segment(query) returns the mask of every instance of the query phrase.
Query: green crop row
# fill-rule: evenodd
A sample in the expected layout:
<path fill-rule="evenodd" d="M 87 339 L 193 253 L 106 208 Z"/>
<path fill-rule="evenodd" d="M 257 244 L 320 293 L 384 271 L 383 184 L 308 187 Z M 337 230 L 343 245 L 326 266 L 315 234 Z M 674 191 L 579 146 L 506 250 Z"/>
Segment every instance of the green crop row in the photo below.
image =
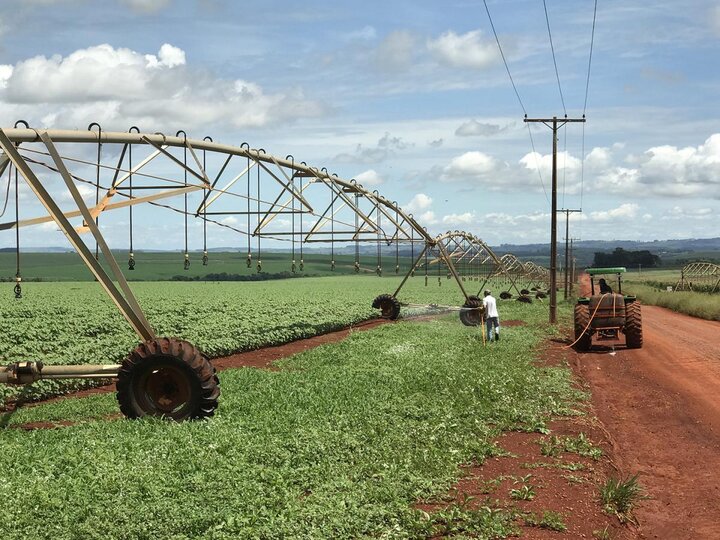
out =
<path fill-rule="evenodd" d="M 393 293 L 401 278 L 379 278 L 372 276 L 340 276 L 333 277 L 257 282 L 144 282 L 131 285 L 149 320 L 159 335 L 179 337 L 191 341 L 211 358 L 296 340 L 350 325 L 377 315 L 377 311 L 371 308 L 372 299 L 380 293 Z M 50 364 L 119 363 L 137 343 L 138 338 L 98 284 L 91 282 L 25 283 L 22 300 L 13 299 L 12 284 L 6 284 L 4 293 L 0 292 L 0 364 L 21 360 L 38 360 Z M 463 297 L 453 281 L 430 279 L 426 288 L 424 278 L 418 275 L 408 281 L 400 296 L 404 301 L 461 305 Z M 31 399 L 88 386 L 89 381 L 40 381 L 24 392 Z M 18 394 L 18 388 L 0 386 L 0 402 Z M 467 281 L 467 287 L 479 287 L 480 283 Z"/>
<path fill-rule="evenodd" d="M 546 305 L 509 302 L 500 304 L 502 320 L 524 319 L 528 324 L 504 328 L 502 342 L 484 345 L 479 329 L 461 326 L 454 313 L 439 320 L 400 323 L 352 334 L 347 340 L 308 351 L 280 362 L 281 371 L 238 369 L 220 372 L 223 393 L 216 416 L 208 421 L 176 424 L 149 419 L 138 421 L 106 418 L 118 409 L 111 394 L 50 403 L 4 415 L 0 443 L 1 490 L 8 498 L 0 528 L 2 539 L 101 539 L 371 538 L 424 538 L 444 535 L 501 539 L 514 533 L 511 511 L 483 506 L 478 509 L 427 513 L 414 509 L 415 503 L 444 496 L 462 472 L 462 463 L 479 462 L 499 452 L 493 441 L 502 429 L 541 430 L 548 415 L 568 413 L 575 395 L 566 368 L 538 368 L 533 362 L 538 343 L 548 334 Z M 28 431 L 11 428 L 26 422 L 80 421 L 69 427 Z M 324 306 L 344 304 L 336 301 L 340 291 L 322 288 L 329 297 Z M 427 291 L 428 296 L 440 294 L 437 286 Z M 354 298 L 352 290 L 341 295 Z"/>

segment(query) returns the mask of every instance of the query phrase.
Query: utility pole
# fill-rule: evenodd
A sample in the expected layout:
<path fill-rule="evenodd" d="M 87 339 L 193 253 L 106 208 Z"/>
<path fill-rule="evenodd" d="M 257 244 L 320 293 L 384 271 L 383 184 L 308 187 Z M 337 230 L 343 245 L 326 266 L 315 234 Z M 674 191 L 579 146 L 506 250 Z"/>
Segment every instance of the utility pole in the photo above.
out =
<path fill-rule="evenodd" d="M 572 270 L 570 276 L 570 280 L 569 289 L 571 296 L 573 293 L 574 285 L 577 280 L 576 265 L 576 258 L 574 252 L 574 241 L 580 238 L 570 238 L 570 252 L 571 266 Z"/>
<path fill-rule="evenodd" d="M 550 266 L 550 307 L 549 322 L 556 325 L 557 319 L 557 220 L 557 135 L 558 129 L 568 123 L 580 122 L 584 124 L 585 118 L 572 119 L 566 117 L 559 119 L 555 116 L 550 119 L 532 119 L 524 118 L 524 122 L 537 123 L 542 123 L 551 129 L 553 134 L 552 180 L 551 221 L 551 243 Z"/>
<path fill-rule="evenodd" d="M 561 209 L 558 211 L 566 214 L 566 221 L 565 244 L 565 261 L 564 284 L 564 300 L 568 300 L 569 280 L 568 276 L 569 262 L 569 252 L 568 248 L 569 236 L 569 217 L 570 213 L 582 212 L 582 209 Z"/>

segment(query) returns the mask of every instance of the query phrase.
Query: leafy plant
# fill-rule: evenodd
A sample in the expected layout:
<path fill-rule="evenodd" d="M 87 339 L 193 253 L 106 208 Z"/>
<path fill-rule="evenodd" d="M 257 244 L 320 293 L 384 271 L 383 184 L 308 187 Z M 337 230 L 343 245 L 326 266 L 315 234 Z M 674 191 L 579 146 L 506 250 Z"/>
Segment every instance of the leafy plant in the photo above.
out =
<path fill-rule="evenodd" d="M 525 514 L 525 521 L 527 525 L 560 532 L 566 531 L 567 527 L 563 519 L 562 514 L 554 511 L 544 511 L 540 516 L 532 513 Z"/>
<path fill-rule="evenodd" d="M 528 485 L 524 485 L 519 488 L 514 488 L 510 490 L 510 497 L 517 500 L 533 500 L 536 494 L 534 490 L 533 486 Z"/>
<path fill-rule="evenodd" d="M 600 496 L 606 512 L 616 515 L 621 522 L 629 521 L 633 521 L 632 510 L 639 501 L 648 498 L 644 495 L 644 491 L 638 481 L 638 473 L 633 476 L 623 479 L 611 477 L 606 482 L 600 489 Z"/>
<path fill-rule="evenodd" d="M 602 454 L 602 450 L 592 444 L 585 434 L 581 432 L 578 436 L 574 437 L 568 436 L 553 436 L 540 440 L 541 451 L 542 455 L 549 456 L 557 456 L 563 452 L 567 452 L 574 453 L 597 460 Z"/>
<path fill-rule="evenodd" d="M 609 525 L 606 525 L 603 529 L 599 530 L 593 530 L 593 537 L 599 540 L 612 540 L 612 533 Z"/>

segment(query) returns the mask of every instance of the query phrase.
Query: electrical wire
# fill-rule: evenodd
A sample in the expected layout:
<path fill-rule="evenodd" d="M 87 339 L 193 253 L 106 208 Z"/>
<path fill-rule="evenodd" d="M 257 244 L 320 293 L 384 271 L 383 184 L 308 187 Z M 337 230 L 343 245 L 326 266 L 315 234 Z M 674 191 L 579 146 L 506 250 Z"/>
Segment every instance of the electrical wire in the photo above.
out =
<path fill-rule="evenodd" d="M 583 112 L 583 118 L 585 118 L 589 93 L 589 86 L 591 70 L 594 42 L 594 36 L 596 27 L 597 7 L 597 0 L 595 0 L 594 4 L 592 28 L 591 33 L 590 48 L 588 60 L 588 64 Z M 582 134 L 581 177 L 580 202 L 580 210 L 582 211 L 583 206 L 584 184 L 585 143 L 585 122 L 582 125 Z M 582 221 L 580 224 L 580 229 L 581 227 Z"/>
<path fill-rule="evenodd" d="M 591 67 L 592 61 L 594 42 L 594 35 L 596 26 L 597 4 L 597 0 L 595 0 L 594 4 L 593 19 L 591 35 L 590 50 L 589 54 L 587 75 L 586 82 L 585 98 L 584 102 L 583 113 L 583 118 L 586 112 L 587 106 L 589 87 Z"/>
<path fill-rule="evenodd" d="M 566 108 L 559 75 L 554 47 L 547 8 L 546 1 L 547 0 L 543 0 L 543 4 L 547 26 L 552 55 L 554 67 L 556 75 L 558 86 L 560 96 L 563 109 L 565 116 L 567 116 L 567 112 Z"/>
<path fill-rule="evenodd" d="M 495 38 L 501 57 L 513 89 L 525 117 L 527 117 L 527 111 L 523 103 L 516 85 L 512 76 L 497 33 L 487 4 L 487 0 L 483 0 L 483 1 L 493 34 Z M 544 183 L 540 169 L 534 142 L 529 123 L 526 123 L 538 175 L 545 197 L 549 205 L 551 204 Z"/>
<path fill-rule="evenodd" d="M 487 5 L 487 1 L 483 0 L 484 5 L 487 13 L 492 30 L 502 59 L 508 75 L 516 96 L 519 102 L 524 114 L 527 115 L 527 112 L 524 106 L 512 76 L 507 62 L 500 43 L 494 24 Z"/>

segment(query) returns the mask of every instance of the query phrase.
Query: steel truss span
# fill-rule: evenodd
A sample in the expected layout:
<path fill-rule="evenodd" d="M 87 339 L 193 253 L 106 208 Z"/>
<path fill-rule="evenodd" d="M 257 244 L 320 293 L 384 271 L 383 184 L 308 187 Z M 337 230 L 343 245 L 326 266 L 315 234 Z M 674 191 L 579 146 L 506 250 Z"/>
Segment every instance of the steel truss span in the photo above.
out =
<path fill-rule="evenodd" d="M 15 296 L 21 298 L 20 229 L 53 222 L 64 234 L 142 341 L 121 366 L 43 366 L 40 362 L 24 361 L 0 368 L 0 383 L 25 384 L 44 378 L 104 378 L 118 374 L 123 386 L 121 408 L 130 416 L 152 414 L 180 419 L 212 415 L 220 391 L 205 358 L 190 344 L 178 338 L 158 338 L 135 297 L 99 226 L 109 212 L 128 212 L 128 270 L 134 269 L 133 236 L 133 210 L 139 205 L 151 205 L 183 215 L 185 268 L 189 268 L 188 220 L 202 220 L 203 264 L 208 264 L 208 224 L 241 234 L 241 247 L 247 248 L 247 266 L 262 271 L 262 240 L 284 241 L 291 246 L 292 271 L 303 270 L 303 246 L 313 243 L 328 245 L 333 270 L 335 244 L 355 244 L 355 270 L 360 272 L 360 243 L 377 243 L 378 254 L 377 275 L 382 275 L 382 245 L 396 245 L 396 274 L 400 245 L 409 246 L 414 263 L 391 298 L 390 312 L 400 307 L 395 298 L 410 275 L 423 268 L 426 276 L 433 265 L 457 283 L 465 299 L 460 316 L 465 324 L 477 324 L 478 300 L 462 285 L 467 281 L 482 281 L 479 290 L 494 275 L 508 275 L 503 263 L 481 239 L 459 230 L 434 237 L 396 203 L 354 181 L 297 161 L 291 154 L 282 158 L 242 143 L 239 147 L 217 143 L 210 138 L 191 139 L 182 130 L 173 135 L 145 133 L 134 127 L 126 132 L 107 132 L 94 122 L 86 131 L 32 129 L 22 120 L 12 128 L 0 128 L 0 177 L 7 174 L 7 194 L 15 181 L 15 218 L 0 223 L 0 230 L 15 232 L 17 261 Z M 166 381 L 154 389 L 173 387 L 165 383 L 191 372 L 205 392 L 192 398 L 203 406 L 194 410 L 176 396 L 148 393 L 148 389 L 136 386 L 135 380 L 148 380 L 148 374 L 138 375 L 148 365 L 154 366 L 149 374 L 162 373 Z M 20 180 L 26 182 L 46 212 L 27 216 L 18 197 Z M 163 403 L 177 403 L 177 409 L 163 410 Z M 99 262 L 102 254 L 109 271 Z"/>

